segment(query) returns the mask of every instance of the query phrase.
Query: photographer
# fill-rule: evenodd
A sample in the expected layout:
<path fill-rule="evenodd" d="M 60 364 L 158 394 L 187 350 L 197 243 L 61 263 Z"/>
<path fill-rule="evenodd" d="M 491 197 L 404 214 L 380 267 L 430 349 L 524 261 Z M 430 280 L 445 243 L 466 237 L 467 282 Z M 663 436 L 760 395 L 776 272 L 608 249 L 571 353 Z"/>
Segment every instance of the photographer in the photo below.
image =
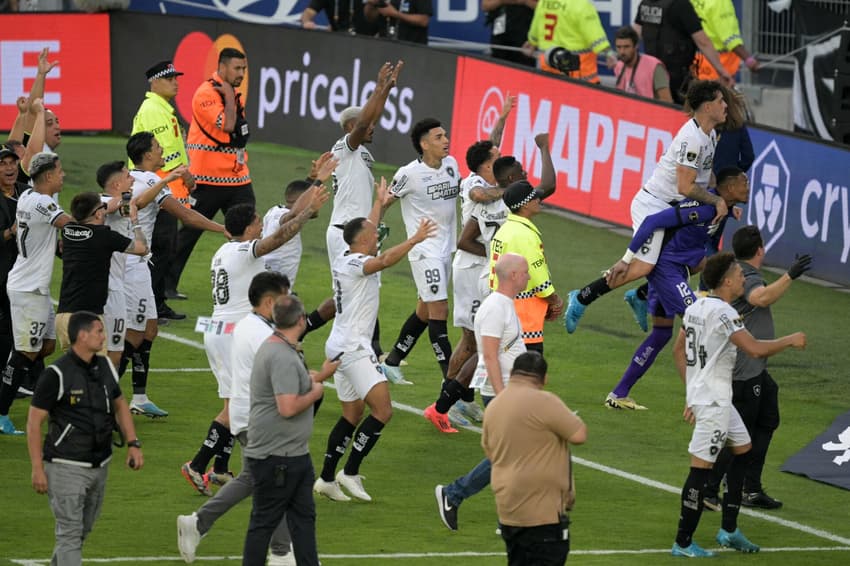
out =
<path fill-rule="evenodd" d="M 428 28 L 433 11 L 431 0 L 367 0 L 364 6 L 364 13 L 369 21 L 375 21 L 382 17 L 386 18 L 386 37 L 414 43 L 428 44 Z"/>

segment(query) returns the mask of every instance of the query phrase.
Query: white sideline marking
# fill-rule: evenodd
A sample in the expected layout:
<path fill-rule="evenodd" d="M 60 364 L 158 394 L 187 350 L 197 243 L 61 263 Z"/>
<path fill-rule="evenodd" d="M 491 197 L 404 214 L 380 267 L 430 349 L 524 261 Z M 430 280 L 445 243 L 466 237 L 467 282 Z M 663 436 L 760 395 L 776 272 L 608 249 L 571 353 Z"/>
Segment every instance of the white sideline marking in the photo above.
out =
<path fill-rule="evenodd" d="M 320 554 L 319 558 L 323 560 L 346 559 L 405 559 L 428 558 L 483 557 L 503 557 L 505 552 L 469 552 L 439 553 L 386 553 L 364 554 Z M 569 555 L 627 555 L 670 554 L 670 548 L 661 549 L 631 549 L 571 550 Z M 149 556 L 141 557 L 88 558 L 83 561 L 87 563 L 153 562 L 164 561 L 182 562 L 182 558 L 178 556 Z M 850 551 L 850 547 L 837 547 L 789 547 L 761 548 L 762 553 Z M 11 559 L 12 563 L 22 566 L 41 566 L 49 564 L 50 559 Z M 198 556 L 195 561 L 242 561 L 242 556 Z M 731 549 L 720 548 L 716 552 L 737 552 Z"/>
<path fill-rule="evenodd" d="M 763 512 L 742 508 L 740 513 L 754 517 L 814 536 L 850 547 L 850 539 L 827 531 L 771 515 Z M 673 494 L 681 494 L 681 487 L 672 486 L 652 479 L 578 457 L 573 457 L 574 462 L 592 469 Z M 202 349 L 204 344 L 168 333 L 160 332 L 160 336 L 170 340 L 174 340 L 186 345 Z M 393 401 L 392 406 L 409 413 L 421 416 L 423 410 L 406 404 Z M 472 425 L 461 428 L 476 432 L 481 433 L 481 428 Z M 325 383 L 326 387 L 334 388 L 333 384 Z"/>
<path fill-rule="evenodd" d="M 150 368 L 149 372 L 167 373 L 172 372 L 184 372 L 188 373 L 205 372 L 211 372 L 210 368 Z"/>

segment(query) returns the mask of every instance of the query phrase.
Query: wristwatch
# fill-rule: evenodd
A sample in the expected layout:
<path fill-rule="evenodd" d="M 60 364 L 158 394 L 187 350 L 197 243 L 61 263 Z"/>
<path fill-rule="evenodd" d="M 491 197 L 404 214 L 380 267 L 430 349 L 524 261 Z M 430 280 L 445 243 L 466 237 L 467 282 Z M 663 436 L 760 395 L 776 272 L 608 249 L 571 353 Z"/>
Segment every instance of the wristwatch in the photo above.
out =
<path fill-rule="evenodd" d="M 139 449 L 141 449 L 142 445 L 139 439 L 137 439 L 139 438 L 128 441 L 127 444 L 128 448 L 133 447 Z"/>

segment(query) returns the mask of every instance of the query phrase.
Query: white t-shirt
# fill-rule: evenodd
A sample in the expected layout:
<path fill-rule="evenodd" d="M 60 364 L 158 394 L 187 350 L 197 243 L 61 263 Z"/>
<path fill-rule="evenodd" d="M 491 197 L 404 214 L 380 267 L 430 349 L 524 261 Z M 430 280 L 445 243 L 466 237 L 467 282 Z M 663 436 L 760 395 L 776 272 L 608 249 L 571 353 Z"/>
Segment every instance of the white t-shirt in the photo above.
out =
<path fill-rule="evenodd" d="M 211 267 L 212 295 L 214 304 L 212 317 L 216 320 L 233 321 L 239 321 L 253 310 L 249 300 L 249 288 L 254 276 L 266 270 L 264 258 L 256 256 L 256 247 L 258 240 L 251 240 L 246 242 L 231 241 L 222 245 L 212 258 Z"/>
<path fill-rule="evenodd" d="M 248 429 L 250 409 L 250 379 L 256 353 L 259 348 L 273 332 L 272 323 L 259 315 L 253 312 L 240 320 L 236 325 L 231 336 L 231 395 L 229 405 L 230 428 L 233 435 Z"/>
<path fill-rule="evenodd" d="M 418 229 L 421 219 L 428 218 L 434 221 L 438 227 L 436 235 L 421 242 L 412 248 L 408 255 L 410 261 L 426 258 L 435 258 L 448 261 L 456 247 L 457 226 L 456 203 L 460 180 L 457 163 L 453 157 L 449 156 L 442 159 L 441 167 L 433 169 L 418 159 L 400 168 L 394 176 L 390 190 L 393 195 L 401 199 L 401 210 L 408 238 L 412 237 Z"/>
<path fill-rule="evenodd" d="M 109 289 L 116 290 L 123 289 L 124 283 L 127 254 L 123 252 L 113 252 L 110 265 L 109 276 Z M 131 239 L 135 239 L 132 227 L 132 223 L 129 217 L 121 216 L 118 210 L 106 215 L 105 219 L 105 223 L 111 230 Z M 101 202 L 107 204 L 111 201 L 113 197 L 107 194 L 101 194 Z"/>
<path fill-rule="evenodd" d="M 732 374 L 736 359 L 737 348 L 730 340 L 731 335 L 745 329 L 743 319 L 731 305 L 717 297 L 709 296 L 698 300 L 686 309 L 683 319 L 683 326 L 686 336 L 685 349 L 687 362 L 686 379 L 687 405 L 710 405 L 729 406 L 732 402 Z"/>
<path fill-rule="evenodd" d="M 28 189 L 19 196 L 16 215 L 18 255 L 7 279 L 7 290 L 21 292 L 37 292 L 44 295 L 48 295 L 53 269 L 53 263 L 57 242 L 57 234 L 54 223 L 64 212 L 51 196 Z"/>
<path fill-rule="evenodd" d="M 290 287 L 294 287 L 303 249 L 300 231 L 291 239 L 278 248 L 269 252 L 264 257 L 266 268 L 271 271 L 275 271 L 286 275 L 290 281 Z M 290 210 L 282 205 L 275 205 L 267 211 L 263 219 L 262 237 L 265 238 L 270 236 L 280 228 L 280 219 Z"/>
<path fill-rule="evenodd" d="M 336 354 L 371 348 L 371 341 L 379 305 L 379 281 L 378 272 L 368 275 L 363 272 L 364 264 L 374 256 L 356 253 L 348 253 L 337 258 L 332 265 L 333 286 L 336 311 L 331 332 L 326 344 L 326 352 Z"/>
<path fill-rule="evenodd" d="M 330 221 L 331 225 L 338 224 L 343 225 L 349 220 L 359 217 L 367 217 L 372 208 L 372 197 L 374 189 L 374 177 L 371 170 L 374 160 L 368 149 L 362 143 L 357 149 L 351 149 L 348 145 L 349 134 L 347 134 L 335 143 L 331 151 L 339 163 L 333 173 L 333 207 Z"/>
<path fill-rule="evenodd" d="M 143 208 L 138 210 L 137 217 L 137 224 L 141 227 L 149 246 L 150 246 L 153 240 L 153 234 L 157 216 L 165 199 L 171 197 L 171 192 L 166 184 L 148 205 Z M 134 180 L 132 188 L 132 194 L 133 198 L 137 198 L 152 186 L 161 181 L 160 177 L 153 172 L 143 171 L 134 168 L 130 173 Z M 147 261 L 152 256 L 149 254 L 143 258 L 138 261 Z"/>
<path fill-rule="evenodd" d="M 486 368 L 484 363 L 482 339 L 483 336 L 499 338 L 499 362 L 502 375 L 503 383 L 507 384 L 514 361 L 518 356 L 527 350 L 522 339 L 522 328 L 516 313 L 513 299 L 499 292 L 493 292 L 482 302 L 475 316 L 474 325 L 474 334 L 479 354 L 476 375 L 486 375 Z M 494 396 L 495 392 L 487 378 L 481 388 L 481 395 Z"/>
<path fill-rule="evenodd" d="M 695 119 L 689 119 L 680 129 L 667 149 L 662 156 L 651 176 L 644 184 L 644 188 L 654 196 L 665 202 L 684 200 L 685 196 L 678 192 L 676 169 L 678 165 L 696 169 L 697 173 L 695 183 L 701 187 L 706 188 L 709 182 L 712 169 L 714 154 L 717 141 L 717 136 L 714 130 L 708 135 L 700 128 Z"/>

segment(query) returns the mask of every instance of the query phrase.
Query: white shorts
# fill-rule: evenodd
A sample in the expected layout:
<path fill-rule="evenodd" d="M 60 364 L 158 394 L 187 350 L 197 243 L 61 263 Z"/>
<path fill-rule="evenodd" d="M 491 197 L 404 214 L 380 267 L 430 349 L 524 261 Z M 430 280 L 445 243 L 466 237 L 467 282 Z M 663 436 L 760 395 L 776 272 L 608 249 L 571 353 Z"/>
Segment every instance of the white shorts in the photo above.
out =
<path fill-rule="evenodd" d="M 435 258 L 423 258 L 415 261 L 410 261 L 411 270 L 417 290 L 418 296 L 424 303 L 448 300 L 448 286 L 450 270 L 450 262 Z"/>
<path fill-rule="evenodd" d="M 633 226 L 633 233 L 636 233 L 646 217 L 670 208 L 670 204 L 654 196 L 641 188 L 635 195 L 631 203 L 631 215 Z M 656 264 L 661 250 L 664 236 L 664 229 L 659 229 L 654 231 L 648 240 L 639 248 L 634 257 L 639 260 L 654 265 Z"/>
<path fill-rule="evenodd" d="M 109 351 L 114 351 L 123 352 L 126 328 L 126 319 L 127 315 L 126 300 L 124 289 L 110 289 L 108 295 L 107 301 L 104 308 L 104 316 L 105 332 L 107 337 L 106 348 Z"/>
<path fill-rule="evenodd" d="M 134 257 L 129 257 L 126 263 L 125 280 L 126 322 L 127 329 L 131 329 L 140 332 L 144 331 L 148 320 L 158 318 L 155 300 L 152 289 L 150 269 L 145 261 L 139 261 Z"/>
<path fill-rule="evenodd" d="M 453 322 L 455 327 L 465 328 L 474 331 L 474 316 L 481 303 L 489 293 L 486 276 L 487 272 L 487 265 L 475 265 L 470 267 L 460 268 L 453 268 L 452 272 L 453 290 Z M 486 294 L 483 289 L 487 289 Z"/>
<path fill-rule="evenodd" d="M 9 302 L 12 315 L 12 328 L 15 350 L 22 352 L 40 352 L 44 340 L 55 340 L 55 314 L 50 296 L 32 292 L 8 291 Z"/>
<path fill-rule="evenodd" d="M 343 402 L 351 402 L 364 399 L 374 386 L 387 380 L 380 368 L 379 362 L 371 350 L 358 350 L 353 352 L 343 354 L 340 365 L 333 376 L 339 400 Z"/>
<path fill-rule="evenodd" d="M 751 443 L 750 436 L 735 406 L 701 405 L 693 405 L 692 410 L 696 418 L 695 426 L 688 449 L 689 453 L 704 461 L 715 462 L 721 449 L 725 446 L 742 446 Z"/>
<path fill-rule="evenodd" d="M 233 340 L 232 334 L 220 334 L 204 333 L 204 347 L 210 368 L 218 383 L 218 392 L 219 398 L 228 399 L 231 397 L 231 389 L 232 379 L 230 357 Z"/>

